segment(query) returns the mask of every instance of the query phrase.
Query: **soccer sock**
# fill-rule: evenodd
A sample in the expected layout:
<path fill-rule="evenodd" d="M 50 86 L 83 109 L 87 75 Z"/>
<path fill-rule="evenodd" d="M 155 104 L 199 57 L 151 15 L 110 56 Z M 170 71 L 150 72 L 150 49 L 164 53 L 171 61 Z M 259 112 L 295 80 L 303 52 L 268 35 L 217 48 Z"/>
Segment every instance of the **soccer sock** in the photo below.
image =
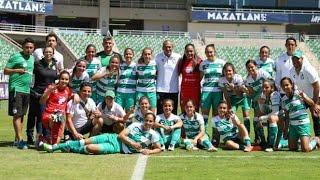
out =
<path fill-rule="evenodd" d="M 259 140 L 259 137 L 257 131 L 257 125 L 258 117 L 254 117 L 253 123 L 255 138 L 253 139 L 258 140 Z"/>
<path fill-rule="evenodd" d="M 208 130 L 208 115 L 203 115 L 205 126 L 205 131 L 207 134 Z"/>
<path fill-rule="evenodd" d="M 239 149 L 242 150 L 246 149 L 245 148 L 245 145 L 240 143 L 239 145 Z"/>
<path fill-rule="evenodd" d="M 190 146 L 192 147 L 194 145 L 192 144 L 190 139 L 185 139 L 184 138 L 183 143 L 185 146 L 186 149 L 189 145 Z"/>
<path fill-rule="evenodd" d="M 170 144 L 175 146 L 180 139 L 181 133 L 181 128 L 177 128 L 176 130 L 175 128 L 171 135 L 171 140 Z"/>
<path fill-rule="evenodd" d="M 268 141 L 268 146 L 273 148 L 275 144 L 276 139 L 278 132 L 278 130 L 277 123 L 269 123 L 268 139 L 269 143 Z"/>
<path fill-rule="evenodd" d="M 315 139 L 311 139 L 309 143 L 309 147 L 311 150 L 315 149 L 316 145 L 317 145 L 317 141 Z"/>
<path fill-rule="evenodd" d="M 82 140 L 76 141 L 68 141 L 66 144 L 68 145 L 64 147 L 66 148 L 69 148 L 71 152 L 77 153 L 81 153 L 83 151 L 84 143 L 85 145 L 83 138 Z"/>
<path fill-rule="evenodd" d="M 207 139 L 204 140 L 199 143 L 206 149 L 208 149 L 212 148 L 213 144 L 212 146 L 211 142 Z"/>
<path fill-rule="evenodd" d="M 244 136 L 244 142 L 245 146 L 251 146 L 251 141 L 249 137 L 250 136 L 246 136 L 245 138 Z"/>
<path fill-rule="evenodd" d="M 244 124 L 248 132 L 249 135 L 250 133 L 250 118 L 249 117 L 245 117 L 244 120 Z"/>

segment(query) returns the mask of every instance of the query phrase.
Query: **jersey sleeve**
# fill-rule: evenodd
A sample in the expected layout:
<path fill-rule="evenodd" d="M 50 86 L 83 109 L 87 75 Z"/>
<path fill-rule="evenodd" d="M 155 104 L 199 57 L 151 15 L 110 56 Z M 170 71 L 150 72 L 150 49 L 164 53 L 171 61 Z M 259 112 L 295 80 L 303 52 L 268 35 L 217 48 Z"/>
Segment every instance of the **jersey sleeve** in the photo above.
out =
<path fill-rule="evenodd" d="M 200 73 L 201 72 L 203 72 L 204 61 L 202 61 L 199 66 Z"/>
<path fill-rule="evenodd" d="M 12 54 L 7 62 L 6 67 L 7 68 L 11 69 L 15 68 L 16 64 L 17 64 L 15 56 L 16 56 L 14 53 L 13 56 Z"/>
<path fill-rule="evenodd" d="M 66 112 L 66 114 L 70 114 L 73 115 L 74 113 L 74 105 L 72 100 L 70 100 L 67 105 Z"/>
<path fill-rule="evenodd" d="M 159 143 L 160 139 L 160 138 L 159 134 L 154 131 L 153 131 L 151 139 L 151 143 L 154 144 Z"/>
<path fill-rule="evenodd" d="M 281 98 L 280 93 L 276 91 L 272 94 L 271 100 L 272 108 L 272 113 L 276 113 L 280 110 Z"/>
<path fill-rule="evenodd" d="M 157 114 L 155 122 L 159 123 L 161 119 L 162 118 L 158 115 Z"/>
<path fill-rule="evenodd" d="M 215 120 L 216 122 L 216 117 L 213 117 L 211 121 L 212 127 L 213 128 L 217 128 L 216 125 Z"/>
<path fill-rule="evenodd" d="M 308 66 L 305 68 L 308 68 L 308 72 L 307 70 L 305 74 L 307 77 L 308 81 L 312 84 L 318 81 L 319 81 L 319 77 L 317 72 L 312 66 Z"/>

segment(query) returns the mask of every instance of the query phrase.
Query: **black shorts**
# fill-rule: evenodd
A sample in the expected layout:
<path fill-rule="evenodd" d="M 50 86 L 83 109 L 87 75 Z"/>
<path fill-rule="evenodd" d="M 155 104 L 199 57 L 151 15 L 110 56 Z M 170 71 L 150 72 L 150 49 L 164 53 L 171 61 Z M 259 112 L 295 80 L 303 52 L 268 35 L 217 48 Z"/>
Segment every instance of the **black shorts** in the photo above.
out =
<path fill-rule="evenodd" d="M 30 99 L 30 95 L 26 93 L 17 92 L 11 91 L 13 92 L 9 92 L 9 96 L 8 111 L 8 115 L 11 116 L 18 117 L 22 117 L 25 115 L 26 115 Z"/>
<path fill-rule="evenodd" d="M 113 129 L 113 125 L 115 124 L 109 125 L 103 124 L 101 132 L 104 133 L 115 133 Z"/>
<path fill-rule="evenodd" d="M 77 132 L 83 135 L 87 134 L 87 133 L 91 132 L 92 128 L 93 128 L 93 124 L 91 120 L 88 120 L 82 127 L 76 128 Z"/>

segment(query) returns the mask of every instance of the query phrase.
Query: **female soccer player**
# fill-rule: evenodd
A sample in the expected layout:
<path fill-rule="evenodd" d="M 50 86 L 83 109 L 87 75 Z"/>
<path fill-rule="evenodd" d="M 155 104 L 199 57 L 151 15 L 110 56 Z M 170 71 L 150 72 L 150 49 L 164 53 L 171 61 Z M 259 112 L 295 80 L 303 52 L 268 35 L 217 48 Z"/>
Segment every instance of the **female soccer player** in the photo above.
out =
<path fill-rule="evenodd" d="M 234 113 L 228 109 L 227 102 L 223 101 L 219 103 L 218 108 L 218 115 L 212 118 L 212 124 L 213 128 L 217 129 L 221 137 L 220 138 L 224 141 L 226 148 L 234 150 L 242 150 L 246 152 L 251 152 L 252 148 L 249 136 L 247 131 L 245 127 Z"/>
<path fill-rule="evenodd" d="M 222 74 L 222 70 L 225 63 L 225 61 L 221 59 L 219 59 L 216 55 L 216 50 L 214 44 L 210 44 L 205 47 L 205 52 L 207 59 L 205 60 L 201 63 L 199 68 L 201 73 L 200 75 L 200 79 L 204 78 L 203 85 L 202 84 L 201 104 L 202 112 L 204 119 L 206 129 L 207 131 L 208 117 L 210 111 L 211 106 L 212 107 L 212 111 L 214 116 L 217 112 L 217 108 L 218 104 L 222 99 L 222 93 L 218 85 L 218 81 Z"/>
<path fill-rule="evenodd" d="M 135 69 L 136 65 L 133 61 L 134 53 L 133 49 L 129 48 L 124 49 L 124 54 L 125 62 L 122 62 L 120 66 L 120 74 L 118 82 L 117 91 L 115 101 L 120 105 L 128 112 L 132 108 L 135 106 L 136 96 L 136 83 L 137 85 L 136 78 L 136 73 Z"/>
<path fill-rule="evenodd" d="M 59 77 L 59 82 L 56 84 L 49 85 L 40 99 L 40 103 L 46 105 L 45 111 L 42 115 L 42 123 L 45 128 L 50 130 L 50 138 L 47 137 L 47 142 L 51 144 L 58 144 L 60 141 L 63 134 L 65 123 L 64 119 L 66 111 L 67 102 L 71 98 L 72 94 L 72 90 L 68 86 L 70 78 L 70 74 L 66 71 L 61 71 Z"/>
<path fill-rule="evenodd" d="M 174 104 L 173 100 L 169 99 L 165 99 L 162 104 L 163 104 L 163 113 L 159 115 L 157 115 L 156 120 L 155 126 L 154 126 L 156 130 L 160 135 L 161 150 L 162 148 L 163 152 L 167 146 L 169 151 L 174 151 L 175 147 L 179 145 L 181 133 L 182 121 L 179 116 L 176 115 L 172 113 L 174 105 Z"/>
<path fill-rule="evenodd" d="M 268 124 L 268 132 L 267 145 L 265 151 L 269 152 L 273 151 L 274 148 L 277 149 L 275 144 L 279 130 L 279 136 L 278 138 L 280 138 L 282 133 L 281 133 L 284 126 L 284 125 L 280 120 L 278 116 L 282 116 L 279 114 L 281 98 L 280 93 L 277 91 L 274 80 L 270 79 L 267 79 L 263 81 L 262 89 L 262 93 L 260 97 L 259 99 L 258 97 L 259 113 L 259 120 L 257 128 L 260 129 L 259 132 L 264 132 L 263 130 L 263 126 L 264 124 Z M 278 130 L 278 121 L 281 128 L 282 129 Z"/>
<path fill-rule="evenodd" d="M 293 81 L 289 77 L 285 77 L 280 80 L 281 87 L 285 93 L 285 95 L 282 100 L 282 107 L 286 112 L 287 118 L 289 118 L 289 131 L 288 135 L 289 145 L 289 150 L 294 151 L 298 150 L 298 140 L 300 140 L 302 152 L 309 152 L 313 150 L 318 144 L 319 147 L 319 138 L 315 137 L 310 139 L 311 134 L 310 125 L 310 120 L 306 108 L 305 103 L 311 107 L 315 109 L 314 107 L 317 106 L 312 99 L 308 97 L 305 93 L 301 92 L 302 91 L 295 90 Z"/>
<path fill-rule="evenodd" d="M 86 52 L 85 50 L 86 55 L 82 59 L 86 60 L 87 64 L 87 66 L 86 70 L 89 75 L 90 78 L 100 70 L 102 66 L 101 63 L 100 59 L 97 57 L 96 56 L 96 48 L 93 44 L 89 44 L 86 48 Z M 92 93 L 91 97 L 96 103 L 97 101 L 96 85 L 96 81 L 92 81 L 91 83 L 92 85 Z M 91 79 L 89 80 L 91 81 Z"/>
<path fill-rule="evenodd" d="M 217 150 L 211 143 L 208 136 L 205 132 L 205 128 L 203 116 L 195 111 L 195 105 L 193 101 L 192 100 L 188 100 L 185 106 L 184 113 L 181 114 L 180 117 L 183 123 L 183 134 L 185 134 L 185 137 L 181 137 L 183 138 L 183 143 L 185 146 L 187 150 L 198 150 L 197 146 L 198 146 L 202 147 L 210 152 L 217 151 Z"/>
<path fill-rule="evenodd" d="M 264 70 L 265 71 L 269 73 L 271 77 L 274 77 L 275 71 L 275 64 L 274 60 L 270 58 L 270 48 L 267 46 L 262 46 L 260 49 L 259 53 L 259 57 L 260 58 L 256 59 L 257 67 Z"/>
<path fill-rule="evenodd" d="M 153 112 L 150 109 L 150 103 L 148 98 L 144 96 L 142 96 L 141 98 L 140 96 L 139 102 L 138 100 L 139 105 L 136 109 L 134 113 L 134 118 L 133 122 L 143 122 L 144 116 L 146 113 L 151 112 Z"/>
<path fill-rule="evenodd" d="M 92 78 L 93 81 L 97 81 L 97 101 L 99 102 L 96 102 L 97 104 L 104 101 L 105 94 L 107 90 L 110 90 L 115 91 L 116 87 L 115 88 L 119 75 L 119 71 L 120 57 L 117 55 L 115 55 L 110 58 L 109 66 L 101 68 Z"/>
<path fill-rule="evenodd" d="M 143 96 L 146 96 L 149 100 L 151 106 L 151 110 L 156 114 L 157 99 L 156 94 L 156 76 L 157 72 L 155 60 L 154 62 L 153 57 L 153 52 L 151 48 L 145 47 L 142 51 L 141 57 L 140 58 L 136 67 L 137 78 L 136 97 L 138 99 Z"/>
<path fill-rule="evenodd" d="M 249 113 L 250 107 L 248 102 L 247 95 L 243 93 L 242 88 L 244 84 L 244 82 L 241 76 L 242 75 L 236 74 L 236 73 L 234 65 L 231 63 L 226 63 L 223 68 L 223 75 L 224 76 L 219 79 L 219 85 L 221 88 L 229 108 L 231 108 L 233 112 L 236 112 L 239 106 L 243 107 L 242 108 L 242 112 L 244 121 L 244 124 L 249 134 L 250 130 L 250 120 Z"/>
<path fill-rule="evenodd" d="M 263 131 L 257 131 L 258 116 L 259 110 L 258 102 L 257 101 L 262 92 L 262 84 L 264 80 L 270 78 L 270 74 L 261 69 L 258 69 L 257 66 L 256 62 L 253 60 L 248 60 L 245 65 L 248 72 L 248 77 L 247 75 L 245 86 L 247 87 L 243 88 L 244 93 L 245 91 L 249 96 L 249 97 L 252 101 L 252 106 L 254 110 L 254 122 L 253 122 L 255 134 L 255 141 L 256 143 L 260 143 L 261 145 L 265 145 L 266 143 L 267 142 L 263 141 L 265 139 Z"/>
<path fill-rule="evenodd" d="M 86 70 L 87 64 L 85 60 L 78 60 L 76 63 L 74 68 L 73 69 L 71 77 L 70 85 L 73 91 L 73 93 L 78 93 L 80 85 L 83 82 L 89 82 L 90 80 L 89 74 L 88 74 Z"/>
<path fill-rule="evenodd" d="M 191 99 L 195 102 L 195 107 L 197 112 L 199 112 L 200 98 L 200 93 L 201 87 L 200 83 L 201 81 L 200 76 L 200 72 L 199 67 L 202 61 L 196 54 L 195 50 L 195 46 L 192 44 L 187 44 L 185 47 L 184 54 L 182 60 L 179 65 L 179 71 L 182 76 L 181 84 L 180 97 L 180 104 L 181 110 L 184 110 L 185 105 L 188 100 Z"/>
<path fill-rule="evenodd" d="M 84 139 L 79 141 L 71 141 L 53 146 L 51 145 L 45 144 L 44 147 L 47 152 L 54 152 L 60 150 L 68 152 L 80 153 L 89 154 L 102 154 L 125 153 L 125 154 L 132 153 L 141 153 L 145 155 L 153 154 L 161 152 L 159 136 L 152 128 L 155 122 L 155 115 L 152 113 L 147 113 L 144 118 L 144 122 L 142 123 L 137 122 L 132 124 L 121 132 L 119 135 L 115 134 L 104 134 L 92 137 L 88 139 Z"/>

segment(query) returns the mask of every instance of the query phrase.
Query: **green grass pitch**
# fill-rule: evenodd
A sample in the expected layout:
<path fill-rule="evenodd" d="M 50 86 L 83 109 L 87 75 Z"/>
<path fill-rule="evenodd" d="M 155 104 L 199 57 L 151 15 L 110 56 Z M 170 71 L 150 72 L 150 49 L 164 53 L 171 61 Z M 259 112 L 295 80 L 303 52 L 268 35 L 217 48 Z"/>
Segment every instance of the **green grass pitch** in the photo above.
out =
<path fill-rule="evenodd" d="M 269 153 L 263 152 L 254 152 L 246 153 L 239 151 L 228 151 L 219 149 L 219 151 L 214 153 L 209 153 L 205 151 L 188 152 L 182 149 L 177 148 L 175 152 L 164 152 L 157 155 L 148 156 L 144 179 L 309 179 L 319 179 L 320 173 L 320 152 L 316 151 L 308 153 L 282 151 Z M 125 155 L 121 154 L 111 155 L 98 155 L 100 156 L 63 153 L 57 153 L 51 154 L 43 152 L 39 152 L 33 149 L 21 150 L 11 147 L 14 136 L 11 117 L 7 116 L 7 102 L 0 102 L 0 179 L 130 179 L 137 161 L 139 155 Z"/>

